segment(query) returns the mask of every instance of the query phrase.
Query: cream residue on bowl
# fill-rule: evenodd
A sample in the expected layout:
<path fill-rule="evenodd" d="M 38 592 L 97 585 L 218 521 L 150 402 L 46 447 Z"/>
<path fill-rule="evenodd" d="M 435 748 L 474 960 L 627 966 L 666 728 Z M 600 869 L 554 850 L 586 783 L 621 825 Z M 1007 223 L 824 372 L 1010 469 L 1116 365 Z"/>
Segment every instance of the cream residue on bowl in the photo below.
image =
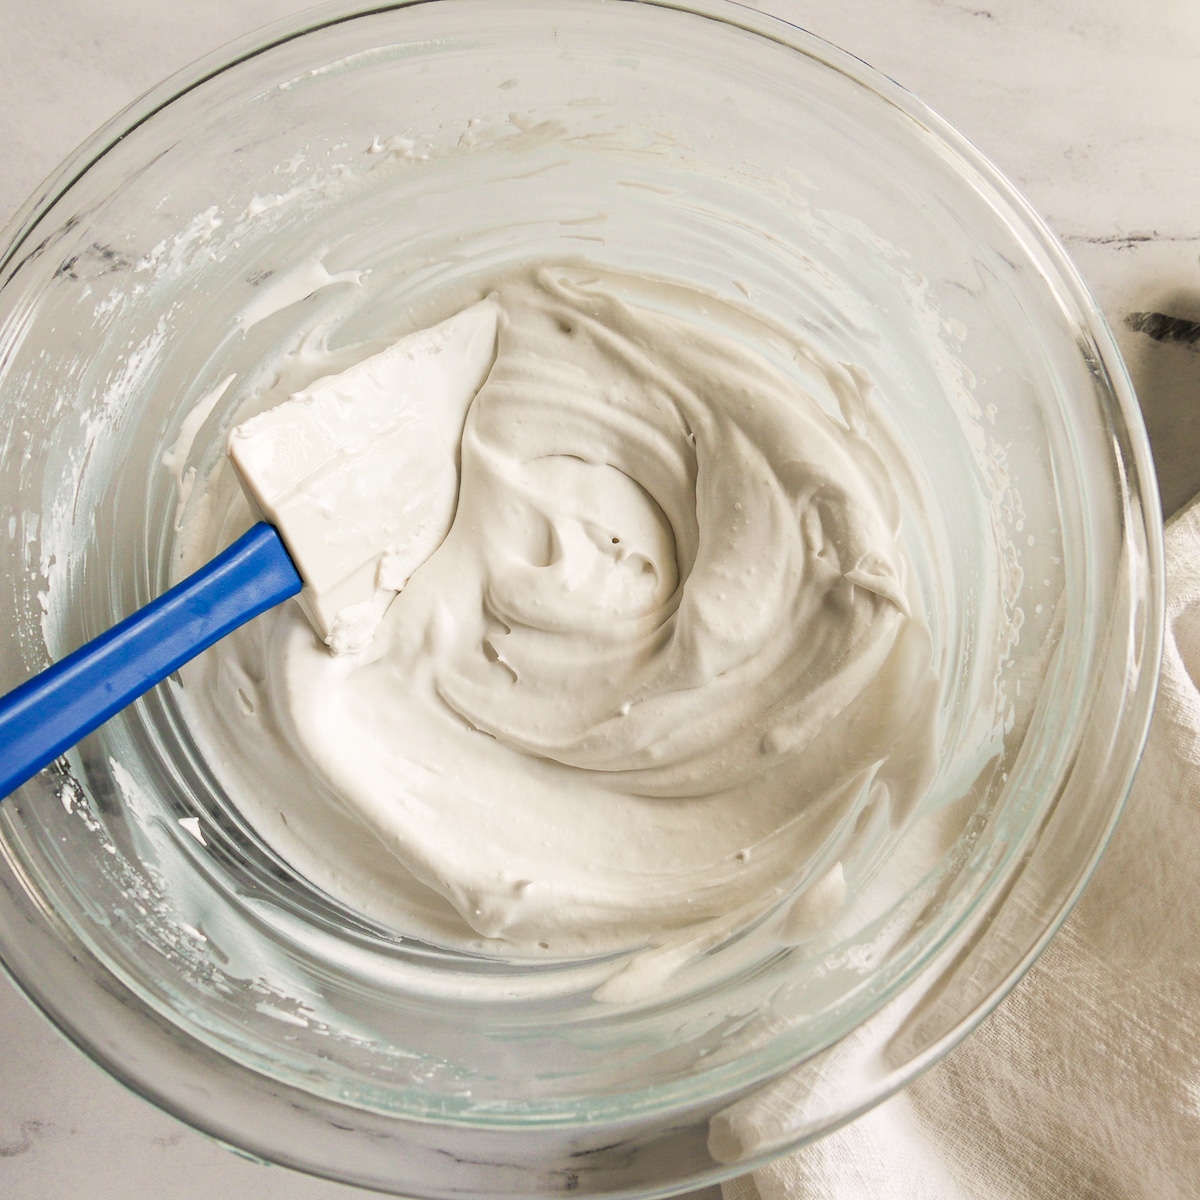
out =
<path fill-rule="evenodd" d="M 902 494 L 915 472 L 875 405 L 868 376 L 735 305 L 679 285 L 574 265 L 525 267 L 486 284 L 501 312 L 496 359 L 469 412 L 461 443 L 459 502 L 449 536 L 395 599 L 366 651 L 332 657 L 294 604 L 281 607 L 214 648 L 185 671 L 184 708 L 193 730 L 233 800 L 293 868 L 352 907 L 417 935 L 508 953 L 581 954 L 631 949 L 676 932 L 736 928 L 829 872 L 871 810 L 901 824 L 923 795 L 936 765 L 937 684 L 921 595 L 901 537 Z M 188 533 L 193 552 L 210 553 L 251 517 L 228 465 L 218 462 Z"/>

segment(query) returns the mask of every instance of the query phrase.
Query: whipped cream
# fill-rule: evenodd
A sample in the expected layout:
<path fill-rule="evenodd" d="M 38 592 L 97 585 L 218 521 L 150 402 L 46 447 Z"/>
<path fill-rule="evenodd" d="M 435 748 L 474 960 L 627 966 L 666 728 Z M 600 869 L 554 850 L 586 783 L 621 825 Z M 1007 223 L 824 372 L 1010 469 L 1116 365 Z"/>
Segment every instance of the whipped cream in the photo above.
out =
<path fill-rule="evenodd" d="M 865 810 L 886 808 L 899 823 L 924 793 L 934 768 L 938 692 L 920 591 L 905 553 L 901 517 L 908 463 L 874 406 L 867 376 L 741 309 L 681 286 L 573 266 L 524 268 L 494 283 L 485 306 L 498 316 L 494 359 L 464 418 L 446 394 L 449 424 L 459 426 L 457 503 L 444 540 L 396 594 L 367 644 L 334 657 L 295 605 L 276 609 L 214 648 L 184 671 L 186 713 L 224 787 L 266 839 L 302 874 L 354 908 L 417 936 L 509 954 L 587 954 L 623 950 L 745 924 L 811 883 L 822 893 L 813 910 L 837 908 L 845 894 L 839 860 Z M 251 517 L 224 464 L 210 477 L 202 538 L 216 543 Z M 321 386 L 352 391 L 370 372 L 358 367 Z"/>

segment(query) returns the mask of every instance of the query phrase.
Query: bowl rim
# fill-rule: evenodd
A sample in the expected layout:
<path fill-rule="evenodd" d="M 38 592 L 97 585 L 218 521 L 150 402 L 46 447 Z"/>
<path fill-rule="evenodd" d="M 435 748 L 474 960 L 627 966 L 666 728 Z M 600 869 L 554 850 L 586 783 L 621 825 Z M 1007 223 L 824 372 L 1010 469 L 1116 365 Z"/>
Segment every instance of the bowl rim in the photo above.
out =
<path fill-rule="evenodd" d="M 1022 195 L 972 143 L 907 90 L 860 59 L 789 22 L 733 0 L 575 0 L 579 3 L 634 4 L 698 15 L 770 40 L 837 71 L 913 120 L 995 190 L 1053 274 L 1047 280 L 1053 292 L 1071 301 L 1092 340 L 1090 349 L 1110 400 L 1124 487 L 1125 540 L 1136 536 L 1145 565 L 1142 595 L 1129 597 L 1137 611 L 1142 652 L 1134 686 L 1127 689 L 1120 725 L 1125 741 L 1107 775 L 1115 802 L 1080 877 L 1062 893 L 1054 917 L 1015 959 L 999 983 L 925 1051 L 881 1074 L 855 1104 L 811 1136 L 759 1146 L 753 1154 L 684 1182 L 693 1187 L 742 1173 L 799 1144 L 842 1126 L 904 1087 L 966 1037 L 1008 994 L 1057 932 L 1092 875 L 1121 814 L 1148 731 L 1161 660 L 1165 613 L 1164 553 L 1157 490 L 1149 444 L 1136 397 L 1110 327 L 1058 239 Z M 0 924 L 0 962 L 18 987 L 61 1033 L 117 1080 L 171 1114 L 245 1153 L 331 1179 L 380 1188 L 380 1182 L 352 1179 L 321 1154 L 329 1143 L 316 1138 L 302 1149 L 240 1135 L 237 1112 L 253 1113 L 266 1093 L 292 1107 L 301 1096 L 313 1121 L 324 1123 L 336 1108 L 195 1043 L 116 979 L 109 979 L 88 1030 L 55 996 L 96 981 L 79 958 L 88 954 L 53 913 L 38 908 L 18 882 L 12 858 L 0 853 L 0 881 L 32 940 L 18 947 Z M 128 135 L 191 92 L 241 64 L 294 40 L 355 20 L 432 4 L 455 4 L 460 0 L 392 0 L 388 3 L 332 0 L 270 24 L 210 53 L 161 82 L 113 116 L 64 160 L 0 231 L 0 290 L 14 278 L 24 261 L 47 245 L 37 240 L 40 224 L 91 169 Z M 220 1098 L 228 1111 L 221 1116 L 183 1100 L 190 1088 L 201 1087 L 214 1070 L 222 1074 L 237 1099 Z M 126 1046 L 140 1040 L 146 1055 L 131 1063 Z M 924 977 L 946 959 L 941 952 L 920 973 Z M 93 1033 L 107 1022 L 113 1032 L 102 1040 Z M 170 1088 L 162 1080 L 168 1071 L 174 1077 Z"/>

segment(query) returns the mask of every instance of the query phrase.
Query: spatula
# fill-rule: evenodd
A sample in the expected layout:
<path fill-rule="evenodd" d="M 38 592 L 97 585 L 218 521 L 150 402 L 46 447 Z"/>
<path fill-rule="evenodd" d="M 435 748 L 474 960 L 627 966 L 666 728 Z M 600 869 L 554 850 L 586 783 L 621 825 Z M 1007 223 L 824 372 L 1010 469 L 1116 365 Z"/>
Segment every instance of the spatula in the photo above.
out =
<path fill-rule="evenodd" d="M 254 617 L 295 595 L 318 635 L 336 651 L 362 649 L 391 598 L 442 542 L 452 522 L 458 491 L 458 450 L 467 411 L 494 360 L 498 308 L 485 300 L 434 327 L 412 334 L 339 375 L 323 378 L 276 407 L 241 424 L 230 434 L 229 453 L 253 509 L 263 518 L 216 558 L 137 612 L 0 699 L 0 797 L 6 796 L 94 729 L 208 647 Z"/>

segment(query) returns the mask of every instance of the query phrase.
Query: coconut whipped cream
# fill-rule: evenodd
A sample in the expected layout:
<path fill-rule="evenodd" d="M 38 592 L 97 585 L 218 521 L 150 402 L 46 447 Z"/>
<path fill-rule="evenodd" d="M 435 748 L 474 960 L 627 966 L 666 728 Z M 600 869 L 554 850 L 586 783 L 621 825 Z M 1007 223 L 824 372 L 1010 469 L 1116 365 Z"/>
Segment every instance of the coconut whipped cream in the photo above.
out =
<path fill-rule="evenodd" d="M 396 595 L 365 647 L 333 656 L 294 604 L 272 611 L 208 652 L 185 671 L 185 708 L 198 739 L 235 803 L 296 870 L 346 903 L 412 934 L 507 953 L 581 954 L 627 949 L 676 933 L 745 924 L 806 883 L 828 880 L 865 810 L 884 808 L 901 821 L 926 789 L 933 767 L 937 687 L 921 600 L 901 537 L 903 454 L 874 408 L 867 376 L 736 307 L 685 287 L 573 266 L 524 268 L 493 283 L 487 305 L 498 313 L 494 360 L 467 412 L 457 450 L 458 500 L 446 538 Z M 196 544 L 217 543 L 252 518 L 224 463 L 211 475 Z M 353 389 L 354 367 L 335 386 Z"/>

